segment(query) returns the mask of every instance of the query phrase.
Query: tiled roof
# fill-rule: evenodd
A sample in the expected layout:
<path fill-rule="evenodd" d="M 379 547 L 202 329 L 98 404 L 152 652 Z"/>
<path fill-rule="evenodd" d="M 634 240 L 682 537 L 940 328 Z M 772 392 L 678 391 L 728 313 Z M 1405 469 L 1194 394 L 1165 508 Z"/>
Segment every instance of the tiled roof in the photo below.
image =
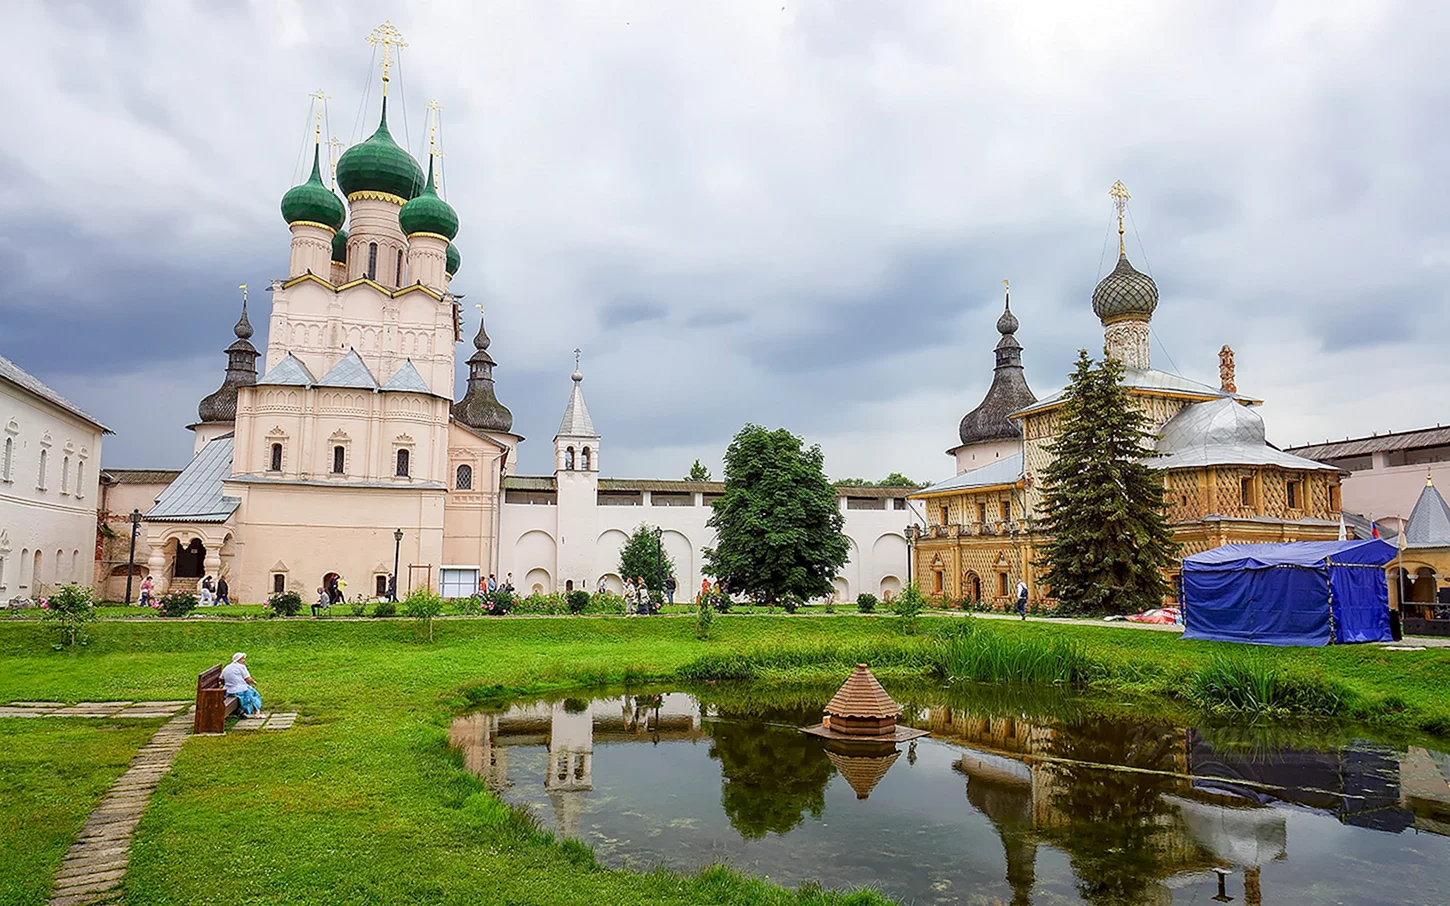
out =
<path fill-rule="evenodd" d="M 550 491 L 556 490 L 555 479 L 551 476 L 523 476 L 511 475 L 503 478 L 502 485 L 505 490 L 517 490 Z"/>
<path fill-rule="evenodd" d="M 168 484 L 176 479 L 180 474 L 182 470 L 168 469 L 114 469 L 108 468 L 102 470 L 102 479 L 115 483 L 143 484 L 148 483 L 163 483 Z"/>
<path fill-rule="evenodd" d="M 0 355 L 0 379 L 4 379 L 99 428 L 105 435 L 114 433 L 104 425 L 11 361 Z"/>
<path fill-rule="evenodd" d="M 404 364 L 381 388 L 384 391 L 414 392 L 432 395 L 432 392 L 409 358 Z"/>
<path fill-rule="evenodd" d="M 209 442 L 171 484 L 158 496 L 156 504 L 145 514 L 145 520 L 152 521 L 223 522 L 240 506 L 239 498 L 223 497 L 223 481 L 231 477 L 234 436 L 224 435 Z"/>
<path fill-rule="evenodd" d="M 895 750 L 884 756 L 857 756 L 841 754 L 828 749 L 826 753 L 828 758 L 856 793 L 858 800 L 865 800 L 900 756 L 900 750 Z"/>
<path fill-rule="evenodd" d="M 315 386 L 324 387 L 378 390 L 379 386 L 377 381 L 354 348 L 350 347 L 348 353 L 342 358 L 320 379 L 315 382 Z"/>
<path fill-rule="evenodd" d="M 573 389 L 558 431 L 556 436 L 565 437 L 598 437 L 585 403 L 582 391 L 582 375 L 575 371 Z"/>
<path fill-rule="evenodd" d="M 898 717 L 901 709 L 884 690 L 865 664 L 857 664 L 851 674 L 826 707 L 825 712 L 834 717 L 879 718 Z"/>
<path fill-rule="evenodd" d="M 1354 456 L 1368 455 L 1378 452 L 1391 452 L 1437 446 L 1450 445 L 1450 427 L 1437 427 L 1315 444 L 1310 444 L 1285 448 L 1288 452 L 1314 459 L 1335 459 Z"/>
<path fill-rule="evenodd" d="M 314 379 L 310 372 L 302 362 L 289 352 L 281 361 L 257 381 L 258 385 L 308 386 L 314 383 Z"/>
<path fill-rule="evenodd" d="M 1405 540 L 1407 548 L 1431 548 L 1450 547 L 1450 509 L 1437 489 L 1428 480 L 1405 526 Z"/>
<path fill-rule="evenodd" d="M 1130 390 L 1201 396 L 1208 399 L 1231 396 L 1239 400 L 1256 403 L 1261 401 L 1237 393 L 1231 394 L 1217 388 L 1174 374 L 1153 369 L 1141 369 L 1125 368 L 1122 385 Z M 1012 417 L 1017 417 L 1062 403 L 1066 387 L 1014 413 Z"/>
<path fill-rule="evenodd" d="M 1023 476 L 1023 455 L 1018 453 L 997 460 L 984 466 L 957 475 L 917 491 L 910 495 L 914 497 L 946 492 L 1017 483 Z"/>

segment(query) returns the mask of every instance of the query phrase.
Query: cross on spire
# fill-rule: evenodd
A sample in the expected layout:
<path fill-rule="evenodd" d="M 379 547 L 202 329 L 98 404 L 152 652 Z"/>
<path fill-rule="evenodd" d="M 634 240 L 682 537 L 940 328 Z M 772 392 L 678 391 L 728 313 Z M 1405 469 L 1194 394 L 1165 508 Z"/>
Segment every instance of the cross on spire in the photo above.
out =
<path fill-rule="evenodd" d="M 388 84 L 390 80 L 390 69 L 396 62 L 393 56 L 393 48 L 401 49 L 408 46 L 401 34 L 388 20 L 381 25 L 375 28 L 366 40 L 375 46 L 379 45 L 383 46 L 383 58 L 381 63 L 383 87 L 383 93 L 386 98 Z"/>
<path fill-rule="evenodd" d="M 246 283 L 242 283 L 237 287 L 242 291 L 243 301 L 243 306 L 245 307 L 247 300 L 247 293 L 248 287 Z"/>
<path fill-rule="evenodd" d="M 323 89 L 319 88 L 316 92 L 310 94 L 309 97 L 313 98 L 316 102 L 314 106 L 315 127 L 317 142 L 321 143 L 322 126 L 325 110 L 325 102 L 330 99 L 325 93 Z"/>
<path fill-rule="evenodd" d="M 337 161 L 339 156 L 338 149 L 342 146 L 343 142 L 334 135 L 327 143 L 330 148 L 330 159 L 331 181 L 332 187 L 335 188 L 336 184 L 336 173 Z"/>
<path fill-rule="evenodd" d="M 1125 255 L 1124 222 L 1127 201 L 1131 197 L 1122 181 L 1118 180 L 1112 186 L 1109 193 L 1114 200 L 1114 205 L 1118 222 L 1118 230 L 1120 238 L 1120 256 Z"/>
<path fill-rule="evenodd" d="M 435 99 L 425 106 L 429 113 L 429 154 L 437 165 L 434 169 L 433 187 L 436 192 L 438 190 L 441 177 L 441 160 L 445 155 L 438 146 L 437 136 L 439 129 L 440 113 L 443 108 Z"/>

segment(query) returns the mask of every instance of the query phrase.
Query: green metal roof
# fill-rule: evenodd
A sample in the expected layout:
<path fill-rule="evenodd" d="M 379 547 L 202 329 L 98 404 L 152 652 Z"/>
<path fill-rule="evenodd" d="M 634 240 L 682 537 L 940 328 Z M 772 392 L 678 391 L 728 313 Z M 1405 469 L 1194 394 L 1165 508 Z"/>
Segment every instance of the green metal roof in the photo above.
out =
<path fill-rule="evenodd" d="M 288 224 L 300 221 L 308 221 L 322 224 L 336 230 L 345 222 L 346 212 L 341 200 L 323 184 L 320 172 L 320 148 L 315 147 L 312 171 L 307 181 L 288 190 L 281 202 L 281 213 Z"/>
<path fill-rule="evenodd" d="M 431 160 L 424 188 L 419 195 L 403 205 L 399 213 L 399 222 L 404 234 L 410 236 L 416 233 L 431 233 L 441 235 L 451 241 L 458 232 L 459 224 L 458 217 L 454 209 L 435 192 L 434 183 L 433 164 Z"/>
<path fill-rule="evenodd" d="M 424 176 L 421 168 L 414 158 L 394 141 L 387 127 L 386 97 L 384 98 L 380 123 L 376 131 L 366 140 L 347 149 L 338 161 L 337 180 L 345 195 L 350 196 L 359 191 L 372 191 L 398 196 L 407 201 L 415 197 L 423 188 Z"/>

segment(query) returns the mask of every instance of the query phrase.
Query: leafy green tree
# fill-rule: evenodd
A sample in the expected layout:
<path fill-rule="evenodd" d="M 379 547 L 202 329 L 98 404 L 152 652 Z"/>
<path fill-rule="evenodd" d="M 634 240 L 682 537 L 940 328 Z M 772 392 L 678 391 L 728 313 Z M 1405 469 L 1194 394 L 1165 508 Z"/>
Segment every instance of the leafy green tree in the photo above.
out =
<path fill-rule="evenodd" d="M 446 599 L 426 586 L 412 592 L 403 602 L 404 612 L 415 620 L 420 631 L 425 629 L 428 642 L 433 641 L 433 619 L 442 614 Z"/>
<path fill-rule="evenodd" d="M 922 487 L 923 485 L 906 476 L 899 472 L 892 472 L 876 484 L 881 487 Z"/>
<path fill-rule="evenodd" d="M 672 560 L 664 550 L 662 539 L 656 535 L 658 528 L 642 524 L 632 533 L 620 553 L 620 576 L 625 579 L 643 578 L 649 591 L 663 593 L 663 579 L 672 574 L 674 570 Z"/>
<path fill-rule="evenodd" d="M 707 524 L 717 532 L 717 545 L 704 551 L 705 571 L 727 583 L 730 592 L 747 594 L 772 606 L 790 595 L 805 601 L 832 594 L 832 579 L 849 556 L 849 543 L 842 533 L 844 519 L 838 508 L 836 492 L 823 473 L 824 457 L 819 445 L 804 449 L 802 440 L 783 428 L 771 431 L 749 423 L 734 437 L 725 455 L 725 492 L 712 503 L 713 513 Z"/>
<path fill-rule="evenodd" d="M 707 482 L 712 480 L 710 471 L 701 463 L 699 459 L 696 459 L 691 467 L 689 472 L 685 480 L 693 482 Z"/>
<path fill-rule="evenodd" d="M 1144 460 L 1153 455 L 1147 417 L 1136 407 L 1122 382 L 1123 364 L 1110 357 L 1097 364 L 1081 350 L 1066 395 L 1058 433 L 1047 449 L 1055 458 L 1042 472 L 1044 503 L 1041 527 L 1049 539 L 1041 548 L 1041 563 L 1047 567 L 1044 579 L 1066 612 L 1123 613 L 1159 606 L 1170 590 L 1162 571 L 1174 561 L 1178 548 L 1165 517 L 1164 478 Z"/>

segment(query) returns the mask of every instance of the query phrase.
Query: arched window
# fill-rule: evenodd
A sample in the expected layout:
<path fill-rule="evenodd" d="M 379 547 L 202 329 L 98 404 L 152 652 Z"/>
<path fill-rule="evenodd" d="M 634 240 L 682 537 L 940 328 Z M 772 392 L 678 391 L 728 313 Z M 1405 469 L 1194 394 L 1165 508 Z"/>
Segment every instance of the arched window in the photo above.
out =
<path fill-rule="evenodd" d="M 340 445 L 333 446 L 333 453 L 332 472 L 335 474 L 343 474 L 345 462 L 345 451 L 344 447 Z"/>
<path fill-rule="evenodd" d="M 591 449 L 587 446 L 582 449 L 582 470 L 587 471 L 591 470 Z"/>
<path fill-rule="evenodd" d="M 75 481 L 75 495 L 78 499 L 84 496 L 84 468 L 85 462 L 82 460 L 76 464 Z"/>
<path fill-rule="evenodd" d="M 41 449 L 39 460 L 38 481 L 37 488 L 44 491 L 46 484 L 47 460 L 48 451 Z"/>
<path fill-rule="evenodd" d="M 397 477 L 409 477 L 409 450 L 400 448 L 397 452 L 395 473 Z"/>
<path fill-rule="evenodd" d="M 404 254 L 401 249 L 397 251 L 396 260 L 396 271 L 395 284 L 400 287 L 402 286 L 403 276 Z"/>
<path fill-rule="evenodd" d="M 70 456 L 63 457 L 62 482 L 62 486 L 61 490 L 62 494 L 69 494 L 70 490 Z"/>
<path fill-rule="evenodd" d="M 0 471 L 0 477 L 7 481 L 11 480 L 12 473 L 14 444 L 13 438 L 5 438 L 3 461 L 3 471 Z"/>
<path fill-rule="evenodd" d="M 369 243 L 369 249 L 368 266 L 366 275 L 369 280 L 376 280 L 378 249 L 377 243 Z"/>
<path fill-rule="evenodd" d="M 566 447 L 565 456 L 565 470 L 571 471 L 575 469 L 575 452 L 573 446 Z"/>
<path fill-rule="evenodd" d="M 280 472 L 282 469 L 282 463 L 283 449 L 281 443 L 272 443 L 270 449 L 270 458 L 269 471 Z"/>
<path fill-rule="evenodd" d="M 472 490 L 472 469 L 470 465 L 466 464 L 462 464 L 457 467 L 456 474 L 455 488 L 458 490 Z"/>

